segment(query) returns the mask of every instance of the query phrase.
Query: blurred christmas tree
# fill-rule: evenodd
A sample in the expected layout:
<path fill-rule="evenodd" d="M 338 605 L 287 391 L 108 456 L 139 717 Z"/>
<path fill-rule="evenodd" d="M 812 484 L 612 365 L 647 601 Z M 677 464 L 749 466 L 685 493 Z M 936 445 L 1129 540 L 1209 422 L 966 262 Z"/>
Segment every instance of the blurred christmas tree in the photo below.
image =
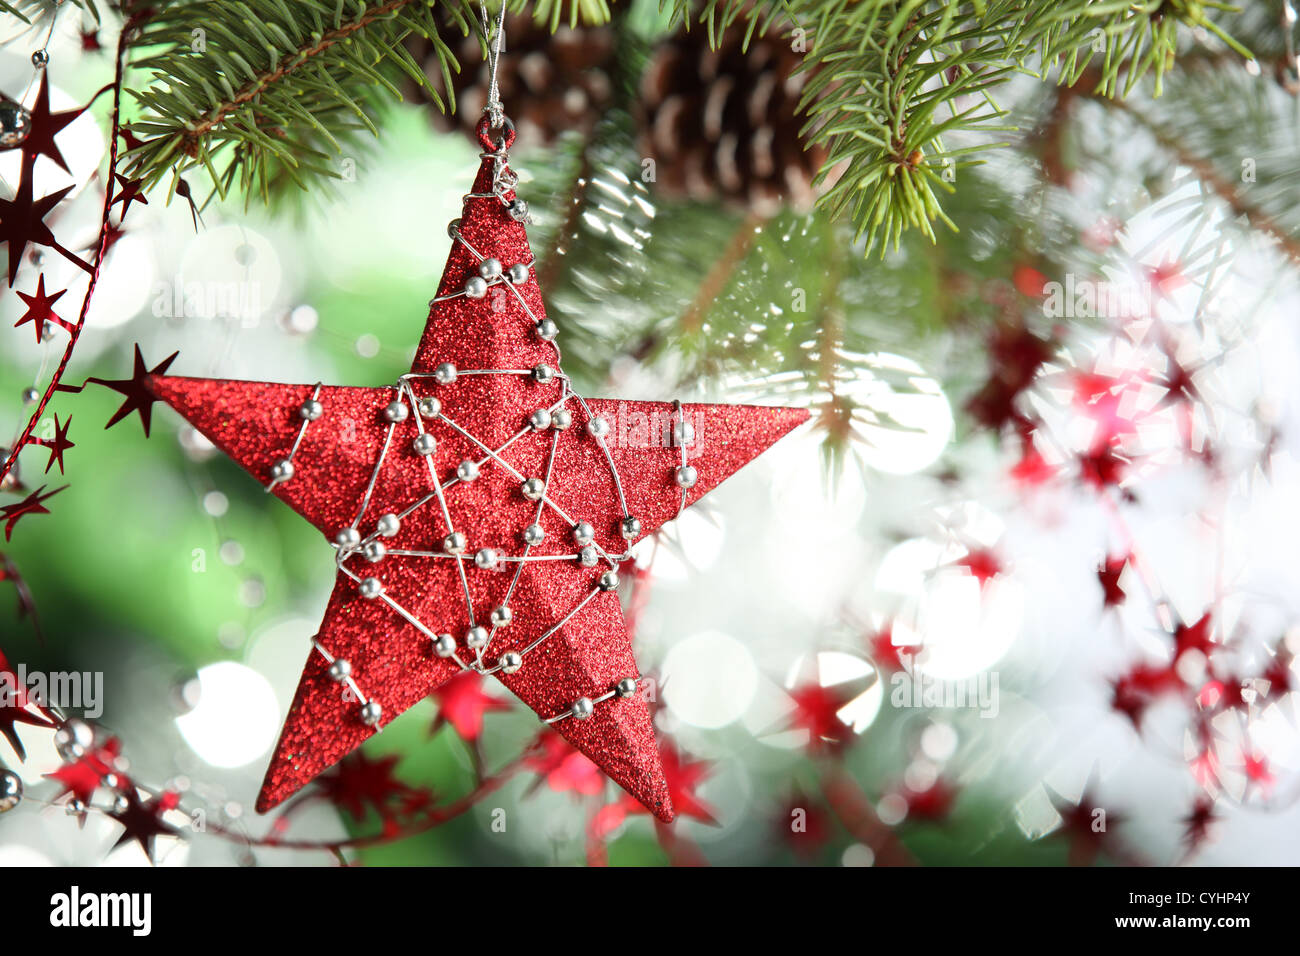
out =
<path fill-rule="evenodd" d="M 1279 353 L 1248 363 L 1293 299 L 1300 254 L 1296 15 L 1290 0 L 1231 5 L 1188 0 L 937 3 L 830 0 L 652 2 L 509 2 L 500 84 L 534 218 L 539 281 L 565 340 L 567 372 L 590 393 L 632 380 L 646 396 L 796 404 L 813 409 L 824 477 L 801 485 L 774 475 L 785 500 L 751 499 L 756 528 L 728 528 L 752 581 L 718 574 L 718 593 L 743 604 L 759 580 L 772 593 L 738 615 L 754 633 L 746 661 L 780 699 L 779 718 L 701 715 L 669 693 L 661 716 L 679 811 L 739 835 L 729 849 L 694 830 L 641 827 L 580 755 L 492 712 L 498 702 L 473 685 L 434 702 L 439 736 L 425 745 L 413 714 L 304 801 L 343 809 L 353 836 L 303 837 L 303 847 L 366 847 L 362 859 L 551 859 L 545 839 L 506 848 L 467 821 L 502 786 L 525 806 L 539 783 L 578 808 L 580 853 L 593 862 L 732 860 L 852 862 L 1169 861 L 1204 847 L 1216 822 L 1243 806 L 1285 811 L 1296 786 L 1279 780 L 1278 708 L 1292 707 L 1294 623 L 1278 579 L 1250 591 L 1228 520 L 1266 507 L 1294 414 Z M 54 164 L 93 180 L 101 155 L 64 164 L 35 79 L 6 72 L 0 235 L 10 253 L 7 310 L 42 351 L 6 347 L 2 385 L 24 398 L 5 460 L 6 581 L 24 614 L 39 613 L 49 644 L 7 626 L 4 651 L 80 670 L 145 645 L 150 661 L 191 668 L 249 652 L 249 635 L 275 626 L 274 607 L 312 608 L 311 536 L 259 498 L 189 430 L 175 444 L 92 434 L 131 394 L 131 328 L 150 367 L 171 353 L 225 359 L 221 373 L 254 377 L 327 356 L 340 379 L 387 381 L 407 367 L 406 344 L 442 252 L 420 252 L 421 272 L 403 274 L 402 245 L 429 245 L 426 191 L 455 195 L 490 80 L 481 64 L 497 9 L 467 2 L 0 3 L 18 63 L 70 32 L 84 51 L 49 71 L 87 94 L 111 83 L 85 120 L 108 110 L 109 174 L 62 197 L 48 242 L 33 207 L 62 188 Z M 168 202 L 188 227 L 237 231 L 207 249 L 257 273 L 244 227 L 302 231 L 298 301 L 261 303 L 280 320 L 251 330 L 239 308 L 213 308 L 199 326 L 154 295 L 76 346 L 86 274 L 131 269 L 130 239 L 173 242 L 153 219 Z M 1028 727 L 1044 699 L 1064 698 L 1170 758 L 1148 833 L 1097 830 L 1095 811 L 1134 790 L 1061 768 L 963 710 L 893 700 L 930 680 L 963 680 L 1000 673 L 1004 722 Z M 640 557 L 629 620 L 676 682 L 673 635 L 711 613 L 651 584 L 698 560 L 672 534 Z M 75 810 L 97 803 L 136 823 L 175 812 L 161 795 L 142 812 L 132 774 L 103 786 L 118 757 L 106 734 L 61 726 Z M 185 805 L 225 806 L 204 765 L 145 759 L 124 729 L 128 751 L 160 778 L 184 777 Z M 1180 517 L 1219 529 L 1215 540 L 1151 537 L 1175 496 Z M 1175 583 L 1173 540 L 1219 569 L 1200 589 Z M 191 574 L 189 541 L 216 544 L 223 568 Z M 359 222 L 390 214 L 380 259 L 363 247 Z M 388 183 L 370 175 L 431 147 L 418 174 Z M 57 723 L 65 716 L 31 705 L 0 728 Z M 63 370 L 119 385 L 62 396 Z M 151 471 L 183 502 L 149 513 Z M 838 565 L 778 583 L 778 560 Z M 143 521 L 174 553 L 124 530 L 115 509 Z M 1016 634 L 1054 649 L 999 663 Z M 35 476 L 65 455 L 71 489 Z M 114 568 L 89 567 L 86 541 L 113 552 Z M 296 804 L 260 843 L 284 841 Z M 60 253 L 80 284 L 50 279 Z M 774 513 L 796 497 L 805 526 Z M 237 813 L 210 829 L 240 839 Z M 962 635 L 960 654 L 942 646 L 945 627 Z M 78 639 L 90 620 L 101 643 Z"/>

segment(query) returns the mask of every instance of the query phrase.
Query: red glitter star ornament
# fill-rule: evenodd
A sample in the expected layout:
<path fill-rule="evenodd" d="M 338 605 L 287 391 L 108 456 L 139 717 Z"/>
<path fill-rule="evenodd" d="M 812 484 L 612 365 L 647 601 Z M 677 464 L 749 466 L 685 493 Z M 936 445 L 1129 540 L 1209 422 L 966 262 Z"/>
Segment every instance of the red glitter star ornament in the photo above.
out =
<path fill-rule="evenodd" d="M 485 154 L 461 218 L 451 225 L 452 249 L 410 373 L 388 388 L 350 388 L 151 376 L 150 389 L 334 542 L 337 582 L 257 802 L 260 812 L 272 808 L 357 747 L 395 717 L 466 669 L 494 675 L 560 734 L 664 822 L 673 819 L 672 800 L 617 593 L 619 568 L 635 542 L 656 530 L 808 417 L 798 409 L 582 399 L 561 370 L 554 323 L 547 320 L 524 225 L 527 214 L 505 156 L 512 135 L 493 144 L 483 124 Z"/>

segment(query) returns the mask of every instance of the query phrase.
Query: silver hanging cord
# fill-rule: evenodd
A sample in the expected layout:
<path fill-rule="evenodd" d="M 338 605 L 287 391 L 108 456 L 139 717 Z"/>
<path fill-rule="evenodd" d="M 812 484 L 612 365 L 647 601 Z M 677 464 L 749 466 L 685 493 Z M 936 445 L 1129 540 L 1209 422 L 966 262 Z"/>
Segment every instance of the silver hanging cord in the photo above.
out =
<path fill-rule="evenodd" d="M 501 9 L 496 25 L 494 35 L 490 30 L 490 22 L 485 3 L 480 0 L 481 23 L 484 40 L 488 50 L 488 59 L 490 78 L 487 102 L 483 110 L 488 116 L 493 129 L 499 128 L 503 125 L 505 117 L 503 106 L 500 97 L 497 77 L 499 61 L 504 39 L 504 20 L 506 12 L 506 1 L 502 0 Z"/>

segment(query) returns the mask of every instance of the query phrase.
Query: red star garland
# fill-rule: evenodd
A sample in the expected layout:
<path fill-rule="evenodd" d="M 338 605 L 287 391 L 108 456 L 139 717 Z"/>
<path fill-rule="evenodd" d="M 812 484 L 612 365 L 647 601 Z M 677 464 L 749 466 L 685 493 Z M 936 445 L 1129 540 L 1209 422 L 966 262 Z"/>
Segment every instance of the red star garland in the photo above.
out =
<path fill-rule="evenodd" d="M 65 294 L 66 290 L 56 291 L 52 296 L 45 293 L 43 272 L 39 277 L 36 291 L 32 294 L 17 292 L 18 297 L 26 303 L 27 309 L 15 324 L 15 328 L 20 327 L 28 322 L 33 322 L 38 345 L 43 341 L 44 326 L 47 321 L 56 323 L 67 329 L 70 324 L 56 314 L 53 308 L 54 303 Z"/>
<path fill-rule="evenodd" d="M 524 225 L 526 206 L 516 198 L 504 150 L 495 153 L 484 132 L 486 154 L 460 220 L 451 225 L 452 249 L 410 374 L 386 388 L 333 387 L 150 376 L 149 388 L 334 542 L 338 579 L 257 802 L 260 812 L 270 809 L 357 747 L 381 727 L 465 669 L 493 675 L 664 822 L 673 819 L 672 801 L 617 594 L 617 567 L 634 543 L 654 531 L 807 418 L 806 410 L 584 399 L 572 392 L 538 286 Z"/>

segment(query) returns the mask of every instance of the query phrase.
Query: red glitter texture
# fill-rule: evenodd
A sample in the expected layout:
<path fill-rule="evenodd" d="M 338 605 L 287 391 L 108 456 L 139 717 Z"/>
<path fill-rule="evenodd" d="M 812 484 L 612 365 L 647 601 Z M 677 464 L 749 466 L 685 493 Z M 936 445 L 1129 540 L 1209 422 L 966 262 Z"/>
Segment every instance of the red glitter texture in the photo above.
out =
<path fill-rule="evenodd" d="M 491 461 L 476 480 L 448 487 L 445 497 L 454 528 L 468 536 L 465 567 L 473 618 L 456 560 L 390 555 L 372 565 L 356 554 L 347 563 L 356 574 L 379 577 L 387 594 L 435 633 L 451 633 L 465 660 L 464 634 L 503 602 L 517 564 L 484 571 L 468 560 L 480 547 L 519 556 L 537 505 L 523 496 L 518 478 Z M 396 392 L 385 388 L 323 387 L 318 395 L 325 414 L 310 424 L 293 459 L 295 474 L 272 491 L 329 539 L 353 523 L 390 426 L 381 414 Z M 340 572 L 316 640 L 334 656 L 348 660 L 359 689 L 384 708 L 380 728 L 461 672 L 456 662 L 435 656 L 429 640 L 384 601 L 362 599 L 352 578 Z M 273 463 L 288 456 L 301 424 L 298 407 L 313 394 L 313 386 L 153 375 L 149 387 L 258 480 L 268 484 Z M 522 670 L 496 677 L 544 719 L 562 713 L 581 696 L 595 699 L 638 671 L 616 593 L 602 592 L 524 658 Z M 411 371 L 426 374 L 445 361 L 461 370 L 530 369 L 542 363 L 559 368 L 559 350 L 536 334 L 533 321 L 506 287 L 494 284 L 483 299 L 457 298 L 434 303 Z M 326 660 L 312 649 L 257 802 L 259 812 L 274 807 L 363 743 L 378 729 L 362 724 L 359 703 L 329 678 Z M 672 403 L 592 400 L 586 404 L 612 426 L 606 439 L 631 513 L 642 521 L 642 538 L 678 515 L 682 495 L 673 478 L 683 451 L 671 442 Z M 673 809 L 647 704 L 637 697 L 600 702 L 590 718 L 559 720 L 554 729 L 663 821 L 672 820 Z M 700 478 L 685 496 L 689 506 L 808 417 L 802 409 L 690 404 L 682 407 L 696 434 L 686 453 Z M 559 378 L 544 385 L 527 375 L 461 375 L 450 385 L 423 378 L 411 382 L 418 398 L 436 394 L 445 416 L 495 450 L 522 429 L 535 409 L 554 406 L 563 392 Z M 626 550 L 618 529 L 624 513 L 600 444 L 587 433 L 588 414 L 576 400 L 568 401 L 574 424 L 560 435 L 546 496 L 574 519 L 592 523 L 597 543 L 613 556 Z M 489 667 L 507 650 L 521 650 L 558 622 L 592 591 L 604 566 L 583 569 L 575 560 L 527 561 L 509 602 L 514 621 L 496 631 L 482 658 Z M 358 531 L 371 535 L 381 514 L 403 511 L 434 489 L 427 465 L 411 447 L 418 430 L 415 410 L 397 426 Z M 467 198 L 460 233 L 477 252 L 509 266 L 533 261 L 524 226 L 511 218 L 498 198 Z M 447 528 L 435 501 L 403 518 L 399 534 L 384 541 L 389 550 L 440 551 Z M 445 482 L 463 459 L 482 459 L 483 452 L 443 420 L 426 424 L 438 442 L 432 461 Z M 554 433 L 550 429 L 515 440 L 501 456 L 524 476 L 543 477 Z M 546 537 L 529 555 L 574 555 L 577 550 L 570 527 L 549 507 L 540 518 Z M 478 260 L 462 243 L 453 242 L 438 295 L 455 293 L 477 272 Z M 546 314 L 532 269 L 518 288 L 537 320 Z M 484 159 L 472 192 L 491 193 L 492 159 Z"/>

